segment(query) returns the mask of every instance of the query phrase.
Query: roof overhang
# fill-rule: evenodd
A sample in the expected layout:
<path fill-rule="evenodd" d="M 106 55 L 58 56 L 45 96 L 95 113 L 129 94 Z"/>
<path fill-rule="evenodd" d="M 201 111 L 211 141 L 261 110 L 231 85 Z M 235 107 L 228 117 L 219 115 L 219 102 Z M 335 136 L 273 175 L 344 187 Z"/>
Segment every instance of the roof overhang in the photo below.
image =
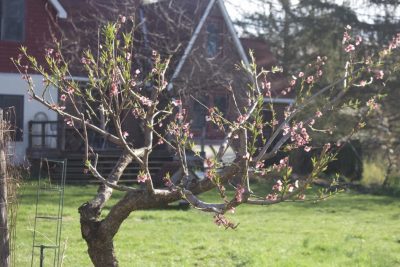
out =
<path fill-rule="evenodd" d="M 67 18 L 67 13 L 63 6 L 61 4 L 58 0 L 49 0 L 49 1 L 53 6 L 56 9 L 57 15 L 58 18 L 65 19 Z"/>

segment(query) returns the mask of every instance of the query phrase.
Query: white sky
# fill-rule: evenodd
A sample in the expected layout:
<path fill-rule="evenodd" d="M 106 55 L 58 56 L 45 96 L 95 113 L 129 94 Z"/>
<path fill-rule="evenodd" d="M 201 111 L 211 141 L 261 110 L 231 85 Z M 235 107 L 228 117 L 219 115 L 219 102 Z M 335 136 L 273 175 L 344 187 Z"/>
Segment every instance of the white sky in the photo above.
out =
<path fill-rule="evenodd" d="M 358 15 L 360 20 L 366 22 L 373 22 L 372 18 L 381 14 L 385 14 L 383 8 L 379 10 L 377 5 L 366 5 L 363 0 L 331 0 L 337 4 L 351 6 L 355 11 Z M 258 1 L 246 0 L 225 0 L 226 6 L 233 20 L 240 18 L 242 13 L 250 13 L 256 10 L 263 10 L 254 2 Z M 400 18 L 400 9 L 398 8 L 393 11 L 396 17 Z M 292 5 L 296 5 L 300 2 L 297 0 L 292 0 Z"/>

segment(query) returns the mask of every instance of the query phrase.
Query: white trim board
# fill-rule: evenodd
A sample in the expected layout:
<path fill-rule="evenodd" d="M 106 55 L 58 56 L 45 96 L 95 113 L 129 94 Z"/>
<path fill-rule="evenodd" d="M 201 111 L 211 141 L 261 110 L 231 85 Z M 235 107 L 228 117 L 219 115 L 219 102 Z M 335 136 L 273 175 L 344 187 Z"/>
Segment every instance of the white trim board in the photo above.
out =
<path fill-rule="evenodd" d="M 296 101 L 292 98 L 271 98 L 265 97 L 264 99 L 264 103 L 268 103 L 285 104 L 292 104 Z"/>
<path fill-rule="evenodd" d="M 58 0 L 49 0 L 49 1 L 53 6 L 56 9 L 57 13 L 57 17 L 62 19 L 66 19 L 68 15 L 66 11 Z"/>

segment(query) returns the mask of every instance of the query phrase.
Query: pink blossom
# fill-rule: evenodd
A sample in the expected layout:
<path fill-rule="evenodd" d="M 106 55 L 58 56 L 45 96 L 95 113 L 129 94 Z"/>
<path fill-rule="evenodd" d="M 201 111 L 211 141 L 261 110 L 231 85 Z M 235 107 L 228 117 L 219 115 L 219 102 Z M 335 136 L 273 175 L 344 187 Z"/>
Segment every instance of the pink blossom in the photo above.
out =
<path fill-rule="evenodd" d="M 168 173 L 167 176 L 163 177 L 164 185 L 170 188 L 171 187 L 174 185 L 169 177 Z"/>
<path fill-rule="evenodd" d="M 211 168 L 214 166 L 214 161 L 210 158 L 206 158 L 204 162 L 204 163 L 206 167 Z"/>
<path fill-rule="evenodd" d="M 356 46 L 360 45 L 362 41 L 362 37 L 358 35 L 357 35 L 355 39 L 355 44 Z"/>
<path fill-rule="evenodd" d="M 304 76 L 304 72 L 300 72 L 298 75 L 298 77 L 302 78 Z"/>
<path fill-rule="evenodd" d="M 345 32 L 344 33 L 342 41 L 342 44 L 344 44 L 351 39 L 351 38 L 347 31 Z"/>
<path fill-rule="evenodd" d="M 344 51 L 348 53 L 355 50 L 355 46 L 351 44 L 350 44 L 343 50 L 346 50 Z"/>
<path fill-rule="evenodd" d="M 71 95 L 72 94 L 74 93 L 74 88 L 70 87 L 69 88 L 68 86 L 67 93 Z"/>
<path fill-rule="evenodd" d="M 125 23 L 126 21 L 126 16 L 120 16 L 120 19 L 121 23 Z"/>
<path fill-rule="evenodd" d="M 311 147 L 309 146 L 305 146 L 304 149 L 305 152 L 310 152 L 311 151 Z"/>
<path fill-rule="evenodd" d="M 212 120 L 211 116 L 205 116 L 205 120 L 208 122 Z"/>
<path fill-rule="evenodd" d="M 65 118 L 64 120 L 68 126 L 73 126 L 73 121 L 69 118 Z"/>
<path fill-rule="evenodd" d="M 290 130 L 290 128 L 287 124 L 282 128 L 283 130 L 283 134 L 284 136 L 288 134 L 289 134 Z"/>
<path fill-rule="evenodd" d="M 81 59 L 81 63 L 86 65 L 89 64 L 89 60 L 87 58 L 83 57 Z"/>
<path fill-rule="evenodd" d="M 321 111 L 317 111 L 315 114 L 316 117 L 319 118 L 323 115 Z"/>
<path fill-rule="evenodd" d="M 317 72 L 317 76 L 320 77 L 323 75 L 323 72 L 320 68 Z"/>
<path fill-rule="evenodd" d="M 294 79 L 290 81 L 290 86 L 294 86 L 296 83 L 296 79 L 295 81 Z"/>
<path fill-rule="evenodd" d="M 137 75 L 138 75 L 142 72 L 138 69 L 137 68 L 135 72 L 136 74 Z"/>
<path fill-rule="evenodd" d="M 237 119 L 238 122 L 241 123 L 245 122 L 247 120 L 247 116 L 243 115 L 240 115 Z"/>
<path fill-rule="evenodd" d="M 53 52 L 54 50 L 51 48 L 46 48 L 45 50 L 46 56 L 50 56 Z"/>
<path fill-rule="evenodd" d="M 145 106 L 151 107 L 153 103 L 150 99 L 144 96 L 140 96 L 139 99 L 140 102 Z"/>
<path fill-rule="evenodd" d="M 351 30 L 353 28 L 349 25 L 346 25 L 345 29 L 347 30 Z"/>
<path fill-rule="evenodd" d="M 306 196 L 303 194 L 299 194 L 298 197 L 299 200 L 305 200 Z"/>
<path fill-rule="evenodd" d="M 368 83 L 364 80 L 361 80 L 359 86 L 361 87 L 365 87 L 367 84 Z"/>
<path fill-rule="evenodd" d="M 372 110 L 377 110 L 379 107 L 380 106 L 376 103 L 374 98 L 371 98 L 371 99 L 367 101 L 367 106 Z"/>
<path fill-rule="evenodd" d="M 172 102 L 173 105 L 176 106 L 181 106 L 182 105 L 182 101 L 179 99 L 173 99 Z"/>
<path fill-rule="evenodd" d="M 265 167 L 264 166 L 264 162 L 260 161 L 256 163 L 255 167 L 258 169 Z"/>
<path fill-rule="evenodd" d="M 382 70 L 378 70 L 375 74 L 375 78 L 379 80 L 383 79 L 384 75 L 384 72 Z"/>
<path fill-rule="evenodd" d="M 281 180 L 279 180 L 276 182 L 277 183 L 273 185 L 272 190 L 276 191 L 280 191 L 278 192 L 282 191 L 283 187 L 283 184 Z"/>
<path fill-rule="evenodd" d="M 291 184 L 289 184 L 288 187 L 288 192 L 293 192 L 295 187 Z"/>
<path fill-rule="evenodd" d="M 139 173 L 139 175 L 137 177 L 137 181 L 140 183 L 144 183 L 148 180 L 150 180 L 150 176 L 147 174 L 143 173 Z"/>
<path fill-rule="evenodd" d="M 274 193 L 275 194 L 268 194 L 266 197 L 267 200 L 272 201 L 276 201 L 278 197 L 278 195 Z"/>
<path fill-rule="evenodd" d="M 65 96 L 67 95 L 63 94 L 60 96 L 60 99 L 61 101 L 65 101 L 67 97 Z"/>
<path fill-rule="evenodd" d="M 126 139 L 129 135 L 130 134 L 126 131 L 125 130 L 122 134 L 122 137 Z"/>
<path fill-rule="evenodd" d="M 131 53 L 127 52 L 129 53 L 126 53 L 126 60 L 130 60 L 131 58 Z"/>
<path fill-rule="evenodd" d="M 306 82 L 310 84 L 314 81 L 314 77 L 311 75 L 312 76 L 308 76 L 306 80 Z"/>

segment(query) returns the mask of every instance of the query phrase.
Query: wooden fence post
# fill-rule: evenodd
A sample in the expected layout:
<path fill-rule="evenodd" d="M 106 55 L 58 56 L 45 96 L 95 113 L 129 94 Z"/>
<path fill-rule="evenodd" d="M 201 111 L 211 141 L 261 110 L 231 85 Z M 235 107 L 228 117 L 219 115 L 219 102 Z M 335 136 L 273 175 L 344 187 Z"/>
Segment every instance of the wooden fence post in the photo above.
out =
<path fill-rule="evenodd" d="M 7 129 L 5 122 L 3 120 L 3 111 L 4 110 L 0 109 L 0 266 L 7 267 L 9 266 L 10 260 L 9 234 L 8 230 L 7 213 L 7 174 L 6 153 L 6 149 L 7 149 L 5 137 Z"/>

